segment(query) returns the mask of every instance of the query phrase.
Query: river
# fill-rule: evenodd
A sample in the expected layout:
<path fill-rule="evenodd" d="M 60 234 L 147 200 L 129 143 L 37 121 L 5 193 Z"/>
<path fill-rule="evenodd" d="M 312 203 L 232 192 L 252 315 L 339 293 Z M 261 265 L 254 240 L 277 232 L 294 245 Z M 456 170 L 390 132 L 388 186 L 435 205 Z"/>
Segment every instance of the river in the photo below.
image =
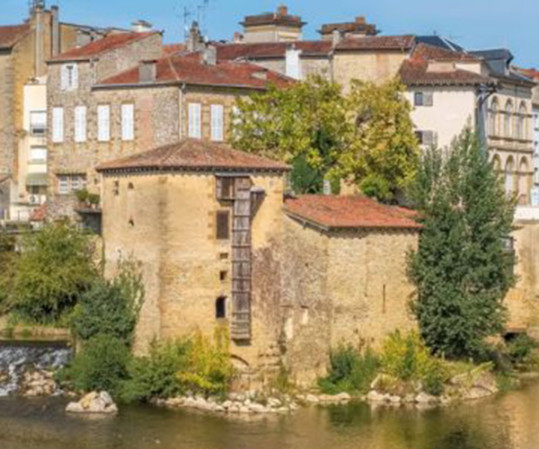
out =
<path fill-rule="evenodd" d="M 346 406 L 318 407 L 303 409 L 290 416 L 274 416 L 248 420 L 221 416 L 212 416 L 185 410 L 173 411 L 140 405 L 122 406 L 118 416 L 111 418 L 90 418 L 67 416 L 64 412 L 65 400 L 61 398 L 38 399 L 0 398 L 0 449 L 149 449 L 285 449 L 289 448 L 328 449 L 539 449 L 539 383 L 532 383 L 519 390 L 481 401 L 428 410 L 380 407 L 375 409 L 366 404 L 359 403 Z"/>

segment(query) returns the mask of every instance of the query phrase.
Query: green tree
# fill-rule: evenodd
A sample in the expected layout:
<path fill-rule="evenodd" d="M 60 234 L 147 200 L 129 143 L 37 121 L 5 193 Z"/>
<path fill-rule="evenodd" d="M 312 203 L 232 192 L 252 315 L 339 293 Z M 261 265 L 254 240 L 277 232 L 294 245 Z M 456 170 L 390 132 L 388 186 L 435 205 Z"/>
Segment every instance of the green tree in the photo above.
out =
<path fill-rule="evenodd" d="M 299 193 L 317 193 L 322 191 L 324 177 L 336 174 L 330 171 L 337 163 L 339 156 L 348 143 L 350 123 L 347 119 L 347 104 L 338 85 L 327 80 L 320 76 L 316 76 L 285 89 L 270 87 L 266 92 L 254 95 L 247 99 L 238 99 L 238 113 L 234 121 L 231 142 L 236 148 L 271 158 L 280 160 L 293 165 L 292 180 L 294 189 Z"/>
<path fill-rule="evenodd" d="M 15 250 L 16 238 L 12 235 L 8 234 L 6 230 L 2 229 L 0 232 L 0 313 L 5 313 L 9 311 L 12 305 L 12 301 L 14 284 L 14 280 L 16 272 L 17 254 Z"/>
<path fill-rule="evenodd" d="M 475 134 L 468 129 L 455 142 L 447 155 L 433 148 L 424 155 L 419 172 L 411 192 L 411 197 L 417 206 L 424 228 L 420 240 L 418 250 L 410 254 L 409 274 L 417 289 L 417 298 L 413 305 L 425 341 L 431 350 L 452 357 L 480 357 L 485 347 L 485 339 L 501 332 L 506 315 L 503 300 L 515 280 L 513 273 L 514 255 L 503 246 L 510 236 L 514 210 L 513 202 L 507 199 L 497 175 Z"/>
<path fill-rule="evenodd" d="M 411 106 L 404 96 L 405 87 L 397 78 L 381 84 L 367 82 L 353 81 L 348 99 L 349 107 L 354 124 L 354 135 L 339 161 L 340 175 L 353 180 L 364 194 L 385 201 L 393 201 L 399 191 L 403 191 L 415 177 L 419 163 L 419 149 L 410 114 Z"/>
<path fill-rule="evenodd" d="M 48 226 L 36 233 L 23 237 L 21 255 L 17 263 L 17 271 L 14 281 L 14 312 L 20 317 L 31 322 L 47 324 L 56 323 L 66 313 L 70 311 L 83 292 L 87 290 L 97 276 L 98 272 L 93 259 L 93 250 L 89 236 L 66 223 L 62 222 Z"/>

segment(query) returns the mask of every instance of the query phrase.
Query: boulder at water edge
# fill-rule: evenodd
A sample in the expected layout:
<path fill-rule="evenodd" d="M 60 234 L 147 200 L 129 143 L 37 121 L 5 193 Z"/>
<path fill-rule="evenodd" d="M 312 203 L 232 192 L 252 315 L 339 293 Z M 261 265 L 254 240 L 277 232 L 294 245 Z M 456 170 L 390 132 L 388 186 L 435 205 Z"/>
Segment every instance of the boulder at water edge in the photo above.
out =
<path fill-rule="evenodd" d="M 104 391 L 100 392 L 90 392 L 77 402 L 70 402 L 66 408 L 66 412 L 70 413 L 85 414 L 101 414 L 108 415 L 115 414 L 119 411 L 117 407 L 109 393 Z"/>

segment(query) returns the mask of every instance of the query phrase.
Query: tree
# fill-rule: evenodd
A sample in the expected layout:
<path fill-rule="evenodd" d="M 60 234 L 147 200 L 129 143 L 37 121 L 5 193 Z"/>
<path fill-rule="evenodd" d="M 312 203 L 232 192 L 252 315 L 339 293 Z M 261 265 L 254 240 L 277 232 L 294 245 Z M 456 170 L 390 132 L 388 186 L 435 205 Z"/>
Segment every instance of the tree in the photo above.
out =
<path fill-rule="evenodd" d="M 383 201 L 393 201 L 399 191 L 403 191 L 415 177 L 419 163 L 419 149 L 410 114 L 411 106 L 404 96 L 405 87 L 397 78 L 381 84 L 367 82 L 353 81 L 348 99 L 349 107 L 354 124 L 354 134 L 346 151 L 340 157 L 341 176 L 354 180 L 363 193 Z"/>
<path fill-rule="evenodd" d="M 299 193 L 317 193 L 322 191 L 324 178 L 328 175 L 332 175 L 331 169 L 336 166 L 338 159 L 348 142 L 350 125 L 347 119 L 347 104 L 338 85 L 327 80 L 320 76 L 315 76 L 304 82 L 297 83 L 285 89 L 270 87 L 266 92 L 255 95 L 247 99 L 238 99 L 238 113 L 234 121 L 231 142 L 236 148 L 267 157 L 280 160 L 293 165 L 292 180 L 294 189 Z"/>
<path fill-rule="evenodd" d="M 514 210 L 513 202 L 506 197 L 496 172 L 488 159 L 487 151 L 480 145 L 476 135 L 468 129 L 455 141 L 447 156 L 433 148 L 425 154 L 416 180 L 411 191 L 411 197 L 418 209 L 424 227 L 417 251 L 411 253 L 409 260 L 409 276 L 417 288 L 417 298 L 413 304 L 422 335 L 431 350 L 454 358 L 467 357 L 480 357 L 485 349 L 485 338 L 498 334 L 502 330 L 506 315 L 503 300 L 506 294 L 515 281 L 513 270 L 515 259 L 513 253 L 507 250 L 505 245 L 510 237 Z"/>
<path fill-rule="evenodd" d="M 36 233 L 26 236 L 22 242 L 21 255 L 17 263 L 17 271 L 14 281 L 14 312 L 22 318 L 29 321 L 39 323 L 55 323 L 67 312 L 71 310 L 82 293 L 89 288 L 98 273 L 93 258 L 94 254 L 89 236 L 64 222 L 48 226 Z"/>
<path fill-rule="evenodd" d="M 16 270 L 17 254 L 15 250 L 16 242 L 15 236 L 8 233 L 5 229 L 1 229 L 0 232 L 0 313 L 8 312 L 11 306 L 13 291 L 13 287 Z"/>
<path fill-rule="evenodd" d="M 310 78 L 283 90 L 272 87 L 266 92 L 238 102 L 238 112 L 233 128 L 231 143 L 239 149 L 283 161 L 293 165 L 291 180 L 296 193 L 321 193 L 325 179 L 331 181 L 333 193 L 338 191 L 341 179 L 356 185 L 367 195 L 390 202 L 416 173 L 418 162 L 418 146 L 410 117 L 410 105 L 403 96 L 404 88 L 396 79 L 378 86 L 372 83 L 353 82 L 350 96 L 343 95 L 340 86 L 319 76 Z"/>

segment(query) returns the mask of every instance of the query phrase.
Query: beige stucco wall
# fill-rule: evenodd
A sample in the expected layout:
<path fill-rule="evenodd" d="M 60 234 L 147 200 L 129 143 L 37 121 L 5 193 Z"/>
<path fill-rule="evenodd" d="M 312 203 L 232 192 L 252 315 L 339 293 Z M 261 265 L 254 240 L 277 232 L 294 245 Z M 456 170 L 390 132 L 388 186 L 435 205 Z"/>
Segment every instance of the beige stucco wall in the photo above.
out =
<path fill-rule="evenodd" d="M 412 106 L 411 116 L 415 129 L 419 131 L 434 131 L 437 135 L 437 144 L 439 148 L 444 148 L 450 145 L 455 138 L 468 126 L 475 127 L 475 105 L 476 99 L 475 88 L 471 86 L 469 87 L 440 87 L 436 88 L 428 87 L 410 87 L 406 93 L 406 97 Z M 414 106 L 414 92 L 432 92 L 433 96 L 433 106 Z"/>

